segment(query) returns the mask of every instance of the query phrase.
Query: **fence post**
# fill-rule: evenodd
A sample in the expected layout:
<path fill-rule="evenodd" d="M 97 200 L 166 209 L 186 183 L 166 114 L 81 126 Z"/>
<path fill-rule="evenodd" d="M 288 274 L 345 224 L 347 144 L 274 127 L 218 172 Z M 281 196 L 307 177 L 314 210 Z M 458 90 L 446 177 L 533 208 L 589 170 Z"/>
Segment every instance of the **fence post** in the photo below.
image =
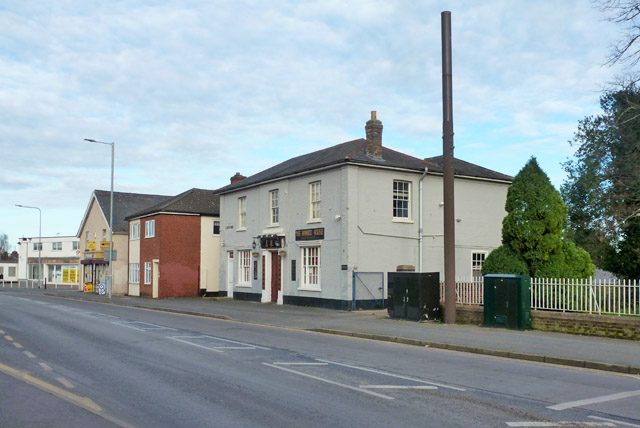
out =
<path fill-rule="evenodd" d="M 593 308 L 593 277 L 589 277 L 589 312 L 591 315 Z"/>

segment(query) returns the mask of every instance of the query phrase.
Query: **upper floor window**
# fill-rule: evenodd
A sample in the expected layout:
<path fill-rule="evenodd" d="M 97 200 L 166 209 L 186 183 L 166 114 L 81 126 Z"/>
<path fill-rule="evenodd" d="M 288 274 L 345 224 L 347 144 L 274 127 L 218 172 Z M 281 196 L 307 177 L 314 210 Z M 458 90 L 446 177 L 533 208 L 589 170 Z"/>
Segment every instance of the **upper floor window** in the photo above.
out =
<path fill-rule="evenodd" d="M 213 235 L 220 235 L 220 221 L 218 220 L 214 220 L 213 223 Z"/>
<path fill-rule="evenodd" d="M 88 241 L 89 241 L 90 237 L 90 233 L 91 232 L 87 231 L 85 233 L 85 240 Z"/>
<path fill-rule="evenodd" d="M 62 242 L 52 242 L 52 250 L 55 251 L 61 251 L 62 249 Z"/>
<path fill-rule="evenodd" d="M 245 229 L 246 227 L 246 197 L 241 197 L 239 198 L 238 199 L 238 228 L 241 229 Z"/>
<path fill-rule="evenodd" d="M 270 198 L 270 224 L 279 224 L 279 190 L 273 190 L 269 192 Z"/>
<path fill-rule="evenodd" d="M 150 238 L 155 236 L 155 219 L 153 220 L 147 220 L 145 223 L 145 238 Z"/>
<path fill-rule="evenodd" d="M 78 250 L 79 248 L 79 242 L 77 241 L 73 241 L 72 244 L 72 250 Z"/>
<path fill-rule="evenodd" d="M 321 218 L 321 181 L 309 183 L 310 200 L 309 215 L 310 221 L 319 221 Z"/>
<path fill-rule="evenodd" d="M 102 241 L 106 241 L 107 237 L 107 229 L 102 229 Z"/>
<path fill-rule="evenodd" d="M 411 183 L 407 181 L 393 180 L 393 219 L 410 219 L 410 188 Z"/>
<path fill-rule="evenodd" d="M 130 224 L 130 240 L 136 240 L 140 238 L 140 223 L 132 223 L 134 224 Z"/>
<path fill-rule="evenodd" d="M 33 250 L 36 251 L 42 250 L 42 243 L 40 242 L 35 242 L 37 243 L 33 243 Z"/>

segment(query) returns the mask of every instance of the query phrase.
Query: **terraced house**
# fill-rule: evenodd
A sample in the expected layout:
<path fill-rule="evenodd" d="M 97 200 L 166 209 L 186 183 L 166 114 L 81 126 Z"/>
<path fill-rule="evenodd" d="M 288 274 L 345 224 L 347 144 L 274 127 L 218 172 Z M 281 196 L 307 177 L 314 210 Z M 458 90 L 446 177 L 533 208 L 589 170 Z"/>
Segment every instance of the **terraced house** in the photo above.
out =
<path fill-rule="evenodd" d="M 443 273 L 443 163 L 441 157 L 419 159 L 382 146 L 382 124 L 373 112 L 365 127 L 366 138 L 350 141 L 290 159 L 247 178 L 236 174 L 228 185 L 215 191 L 220 195 L 220 284 L 221 292 L 237 299 L 339 308 L 349 308 L 353 299 L 354 272 L 394 272 L 399 265 L 412 265 L 419 271 Z M 506 194 L 512 177 L 457 159 L 455 160 L 456 262 L 458 276 L 478 275 L 485 255 L 500 244 Z M 380 285 L 357 296 L 360 308 L 386 296 L 385 274 Z"/>

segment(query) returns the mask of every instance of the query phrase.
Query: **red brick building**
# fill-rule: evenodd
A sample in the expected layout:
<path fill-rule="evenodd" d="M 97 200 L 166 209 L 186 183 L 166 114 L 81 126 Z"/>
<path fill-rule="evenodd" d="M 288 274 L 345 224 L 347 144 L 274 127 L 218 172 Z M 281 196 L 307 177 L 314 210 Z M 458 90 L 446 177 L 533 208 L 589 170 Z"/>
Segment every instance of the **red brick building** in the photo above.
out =
<path fill-rule="evenodd" d="M 129 222 L 129 294 L 157 298 L 193 297 L 208 294 L 216 295 L 218 291 L 219 239 L 219 197 L 211 191 L 199 189 L 192 189 L 157 205 L 150 207 L 127 218 Z"/>

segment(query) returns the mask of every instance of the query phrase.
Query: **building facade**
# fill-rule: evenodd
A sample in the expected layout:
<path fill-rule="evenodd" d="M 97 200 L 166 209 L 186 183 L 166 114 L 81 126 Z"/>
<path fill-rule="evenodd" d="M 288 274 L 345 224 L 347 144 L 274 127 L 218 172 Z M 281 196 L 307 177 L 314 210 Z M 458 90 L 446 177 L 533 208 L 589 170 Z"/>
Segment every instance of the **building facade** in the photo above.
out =
<path fill-rule="evenodd" d="M 351 308 L 357 276 L 366 272 L 377 273 L 381 280 L 378 284 L 361 290 L 355 298 L 364 307 L 386 297 L 386 274 L 401 265 L 414 266 L 417 271 L 444 273 L 443 248 L 443 183 L 441 158 L 417 159 L 382 146 L 382 125 L 373 114 L 365 129 L 367 137 L 294 158 L 247 178 L 236 175 L 231 184 L 217 190 L 221 198 L 221 232 L 220 287 L 236 299 L 340 308 Z M 471 276 L 477 273 L 486 254 L 500 245 L 502 220 L 505 215 L 504 204 L 512 177 L 455 159 L 456 267 L 457 276 Z"/>
<path fill-rule="evenodd" d="M 80 257 L 79 246 L 79 239 L 75 236 L 57 236 L 53 237 L 39 237 L 21 238 L 18 243 L 18 279 L 41 279 L 48 284 L 62 284 L 74 287 L 78 287 L 80 283 L 79 266 Z M 38 274 L 41 265 L 42 267 L 42 277 Z"/>
<path fill-rule="evenodd" d="M 79 246 L 81 250 L 81 283 L 85 290 L 98 291 L 100 284 L 107 288 L 109 275 L 110 228 L 109 224 L 111 195 L 109 191 L 95 190 L 92 194 L 78 231 Z M 113 280 L 112 293 L 123 295 L 128 292 L 128 256 L 129 244 L 128 235 L 129 227 L 125 217 L 169 198 L 169 196 L 118 192 L 114 192 L 113 227 L 113 251 L 111 255 Z"/>
<path fill-rule="evenodd" d="M 129 265 L 128 294 L 155 298 L 192 297 L 203 295 L 218 295 L 220 233 L 219 210 L 219 197 L 209 190 L 192 189 L 128 217 L 129 225 Z"/>

